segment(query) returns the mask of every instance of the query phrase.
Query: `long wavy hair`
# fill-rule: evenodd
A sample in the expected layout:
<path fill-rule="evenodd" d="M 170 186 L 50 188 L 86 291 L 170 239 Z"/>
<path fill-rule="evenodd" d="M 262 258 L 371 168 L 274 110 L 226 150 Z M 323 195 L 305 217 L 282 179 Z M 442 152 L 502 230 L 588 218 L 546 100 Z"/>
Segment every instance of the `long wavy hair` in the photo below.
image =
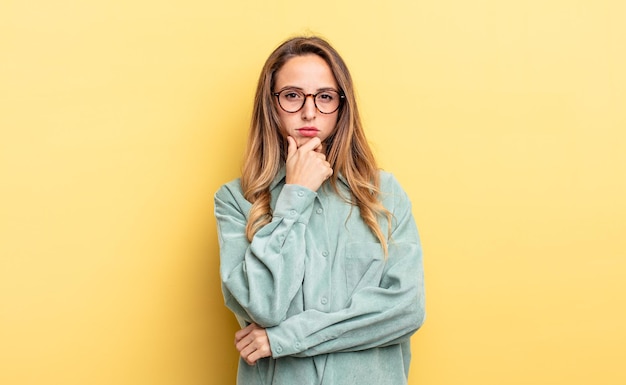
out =
<path fill-rule="evenodd" d="M 252 204 L 246 228 L 246 236 L 251 241 L 255 233 L 272 219 L 269 186 L 286 160 L 286 142 L 280 132 L 280 124 L 275 97 L 273 96 L 276 74 L 288 60 L 294 57 L 312 54 L 320 56 L 328 64 L 341 91 L 346 96 L 339 110 L 336 128 L 325 142 L 327 160 L 333 169 L 333 173 L 329 181 L 335 192 L 340 193 L 337 187 L 338 175 L 343 175 L 350 188 L 351 196 L 346 198 L 350 203 L 358 207 L 363 220 L 382 245 L 385 255 L 387 255 L 387 240 L 391 231 L 391 213 L 383 207 L 379 198 L 380 190 L 379 171 L 374 157 L 365 137 L 357 107 L 352 79 L 346 64 L 335 49 L 326 41 L 318 37 L 295 37 L 286 41 L 273 51 L 264 65 L 258 83 L 254 101 L 254 106 L 242 173 L 241 183 L 244 196 Z M 387 236 L 382 232 L 378 220 L 379 216 L 387 219 Z"/>

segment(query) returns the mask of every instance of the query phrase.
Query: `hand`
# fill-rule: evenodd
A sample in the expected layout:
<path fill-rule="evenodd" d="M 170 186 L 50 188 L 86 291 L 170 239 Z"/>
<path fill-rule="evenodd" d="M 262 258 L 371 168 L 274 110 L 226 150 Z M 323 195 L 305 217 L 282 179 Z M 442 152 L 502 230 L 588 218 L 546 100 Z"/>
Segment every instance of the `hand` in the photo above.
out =
<path fill-rule="evenodd" d="M 271 356 L 271 349 L 267 333 L 264 328 L 263 328 L 253 323 L 235 333 L 235 345 L 241 356 L 249 365 L 254 365 L 256 361 L 262 358 Z"/>
<path fill-rule="evenodd" d="M 286 163 L 286 183 L 300 185 L 308 188 L 314 191 L 318 190 L 322 183 L 332 175 L 333 171 L 323 152 L 323 147 L 319 138 L 314 137 L 298 148 L 295 139 L 290 136 L 288 138 L 288 151 Z"/>

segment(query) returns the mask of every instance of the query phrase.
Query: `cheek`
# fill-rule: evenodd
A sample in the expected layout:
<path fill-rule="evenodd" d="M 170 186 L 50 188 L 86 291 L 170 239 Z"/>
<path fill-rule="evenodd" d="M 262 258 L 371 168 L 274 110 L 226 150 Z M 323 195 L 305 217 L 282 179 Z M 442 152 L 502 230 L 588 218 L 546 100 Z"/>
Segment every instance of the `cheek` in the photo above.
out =
<path fill-rule="evenodd" d="M 330 117 L 328 117 L 327 125 L 328 125 L 329 132 L 333 133 L 336 129 L 336 128 L 338 121 L 338 115 Z"/>
<path fill-rule="evenodd" d="M 280 112 L 279 112 L 278 116 L 279 120 L 280 130 L 281 135 L 285 137 L 287 136 L 287 129 L 290 127 L 289 122 L 289 116 L 285 116 L 285 114 Z"/>

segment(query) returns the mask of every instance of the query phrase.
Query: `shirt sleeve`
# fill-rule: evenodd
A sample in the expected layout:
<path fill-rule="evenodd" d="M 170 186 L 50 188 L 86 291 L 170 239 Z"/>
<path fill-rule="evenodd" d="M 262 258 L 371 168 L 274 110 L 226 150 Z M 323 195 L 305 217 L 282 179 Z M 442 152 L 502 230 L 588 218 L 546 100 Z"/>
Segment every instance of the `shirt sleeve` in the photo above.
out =
<path fill-rule="evenodd" d="M 310 309 L 286 319 L 277 326 L 266 329 L 274 358 L 290 355 L 295 356 L 310 356 L 335 352 L 354 351 L 400 343 L 407 340 L 423 323 L 425 316 L 425 301 L 422 256 L 422 251 L 416 226 L 411 211 L 411 205 L 406 194 L 393 179 L 394 187 L 392 213 L 394 217 L 392 236 L 389 242 L 389 251 L 380 285 L 361 288 L 355 291 L 345 308 L 329 313 Z"/>
<path fill-rule="evenodd" d="M 277 198 L 271 222 L 259 229 L 250 243 L 246 238 L 245 231 L 250 203 L 244 199 L 238 185 L 224 185 L 215 195 L 215 214 L 218 226 L 218 236 L 220 247 L 220 273 L 225 303 L 235 314 L 240 321 L 254 322 L 263 327 L 275 326 L 285 319 L 288 308 L 294 297 L 301 288 L 304 275 L 304 265 L 306 249 L 304 236 L 306 225 L 311 214 L 316 193 L 304 187 L 295 185 L 285 185 Z"/>

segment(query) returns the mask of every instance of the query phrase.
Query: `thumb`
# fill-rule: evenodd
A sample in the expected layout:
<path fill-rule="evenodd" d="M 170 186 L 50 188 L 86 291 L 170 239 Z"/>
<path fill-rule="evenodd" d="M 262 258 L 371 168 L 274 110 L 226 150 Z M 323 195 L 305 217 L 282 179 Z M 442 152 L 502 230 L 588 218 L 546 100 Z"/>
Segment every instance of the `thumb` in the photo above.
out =
<path fill-rule="evenodd" d="M 294 138 L 290 136 L 288 136 L 287 139 L 288 142 L 288 146 L 287 159 L 291 158 L 295 154 L 297 150 L 297 146 L 296 142 Z"/>

